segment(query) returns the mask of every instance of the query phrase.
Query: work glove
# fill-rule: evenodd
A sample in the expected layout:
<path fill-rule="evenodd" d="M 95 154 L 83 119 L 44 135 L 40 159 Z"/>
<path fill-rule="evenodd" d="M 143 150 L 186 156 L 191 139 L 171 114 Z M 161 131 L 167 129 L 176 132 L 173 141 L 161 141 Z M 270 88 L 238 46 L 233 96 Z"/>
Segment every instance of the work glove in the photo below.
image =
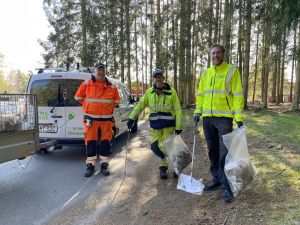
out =
<path fill-rule="evenodd" d="M 134 121 L 134 120 L 129 118 L 127 122 L 127 126 L 129 130 L 130 129 L 133 127 Z"/>
<path fill-rule="evenodd" d="M 194 122 L 198 123 L 200 120 L 201 114 L 197 113 L 195 113 L 193 118 Z"/>
<path fill-rule="evenodd" d="M 175 130 L 175 134 L 177 135 L 181 134 L 182 130 Z"/>
<path fill-rule="evenodd" d="M 238 128 L 241 128 L 243 126 L 243 122 L 237 122 Z"/>

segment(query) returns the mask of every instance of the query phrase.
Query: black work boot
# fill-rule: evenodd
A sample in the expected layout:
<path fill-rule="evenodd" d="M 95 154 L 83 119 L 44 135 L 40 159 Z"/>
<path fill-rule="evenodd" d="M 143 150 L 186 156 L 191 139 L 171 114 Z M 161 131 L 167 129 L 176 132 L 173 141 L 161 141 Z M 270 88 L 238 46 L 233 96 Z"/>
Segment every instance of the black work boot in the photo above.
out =
<path fill-rule="evenodd" d="M 178 178 L 178 174 L 177 173 L 173 171 L 173 178 Z"/>
<path fill-rule="evenodd" d="M 160 168 L 159 166 L 160 172 L 160 179 L 167 179 L 167 169 L 169 168 L 162 166 Z"/>
<path fill-rule="evenodd" d="M 207 183 L 204 187 L 204 191 L 210 191 L 216 189 L 219 185 L 220 187 L 221 183 L 217 181 L 213 180 L 211 180 L 211 181 Z"/>
<path fill-rule="evenodd" d="M 230 203 L 234 200 L 234 196 L 230 188 L 224 188 L 223 191 L 223 198 L 226 203 Z"/>
<path fill-rule="evenodd" d="M 85 177 L 89 177 L 92 176 L 95 170 L 94 166 L 91 164 L 87 164 L 86 172 L 85 173 Z"/>
<path fill-rule="evenodd" d="M 100 166 L 101 170 L 100 171 L 102 175 L 106 176 L 110 175 L 110 173 L 108 167 L 108 163 L 107 162 L 103 162 L 103 164 L 102 162 Z"/>

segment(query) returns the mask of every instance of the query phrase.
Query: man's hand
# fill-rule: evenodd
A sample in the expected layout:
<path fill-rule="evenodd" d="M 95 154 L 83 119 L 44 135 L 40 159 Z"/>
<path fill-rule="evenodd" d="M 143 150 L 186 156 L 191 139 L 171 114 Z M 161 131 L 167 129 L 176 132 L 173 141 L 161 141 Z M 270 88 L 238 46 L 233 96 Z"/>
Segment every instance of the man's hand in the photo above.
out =
<path fill-rule="evenodd" d="M 175 134 L 177 135 L 181 134 L 182 130 L 175 130 Z"/>
<path fill-rule="evenodd" d="M 194 122 L 198 123 L 200 120 L 201 114 L 197 113 L 193 115 L 195 116 L 193 118 Z"/>
<path fill-rule="evenodd" d="M 129 130 L 130 129 L 133 127 L 134 122 L 135 121 L 129 118 L 127 122 L 127 126 Z"/>
<path fill-rule="evenodd" d="M 243 126 L 243 122 L 237 122 L 238 128 L 242 127 Z"/>

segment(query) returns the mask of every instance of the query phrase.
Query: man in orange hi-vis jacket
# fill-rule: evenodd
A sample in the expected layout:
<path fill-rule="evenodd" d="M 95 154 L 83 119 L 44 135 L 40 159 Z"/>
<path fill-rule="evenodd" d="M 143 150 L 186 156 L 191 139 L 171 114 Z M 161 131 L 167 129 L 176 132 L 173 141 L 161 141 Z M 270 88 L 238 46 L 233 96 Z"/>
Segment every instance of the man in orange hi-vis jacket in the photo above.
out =
<path fill-rule="evenodd" d="M 86 178 L 94 174 L 97 157 L 96 145 L 99 138 L 100 140 L 100 165 L 101 173 L 106 176 L 109 175 L 109 171 L 108 167 L 110 158 L 110 142 L 113 136 L 113 130 L 114 122 L 113 117 L 114 109 L 119 103 L 120 98 L 117 87 L 110 82 L 106 77 L 105 69 L 105 65 L 101 63 L 95 63 L 94 70 L 95 75 L 92 75 L 91 79 L 84 81 L 80 86 L 75 94 L 75 98 L 82 106 L 84 117 L 83 119 L 85 132 L 86 157 L 86 164 L 87 166 L 85 174 Z"/>

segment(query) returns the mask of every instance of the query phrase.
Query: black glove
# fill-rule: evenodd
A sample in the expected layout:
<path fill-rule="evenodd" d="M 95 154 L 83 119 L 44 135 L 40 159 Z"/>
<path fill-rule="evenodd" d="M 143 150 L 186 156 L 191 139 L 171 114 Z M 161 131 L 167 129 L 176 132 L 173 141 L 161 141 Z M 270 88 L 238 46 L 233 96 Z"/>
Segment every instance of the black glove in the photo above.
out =
<path fill-rule="evenodd" d="M 133 127 L 134 122 L 135 121 L 129 118 L 127 122 L 127 126 L 129 130 L 130 129 Z"/>
<path fill-rule="evenodd" d="M 193 118 L 194 122 L 198 123 L 200 120 L 201 114 L 197 113 L 195 113 Z"/>
<path fill-rule="evenodd" d="M 243 122 L 237 122 L 238 128 L 242 127 L 243 126 Z"/>
<path fill-rule="evenodd" d="M 181 134 L 182 130 L 175 130 L 175 134 L 177 135 Z"/>

